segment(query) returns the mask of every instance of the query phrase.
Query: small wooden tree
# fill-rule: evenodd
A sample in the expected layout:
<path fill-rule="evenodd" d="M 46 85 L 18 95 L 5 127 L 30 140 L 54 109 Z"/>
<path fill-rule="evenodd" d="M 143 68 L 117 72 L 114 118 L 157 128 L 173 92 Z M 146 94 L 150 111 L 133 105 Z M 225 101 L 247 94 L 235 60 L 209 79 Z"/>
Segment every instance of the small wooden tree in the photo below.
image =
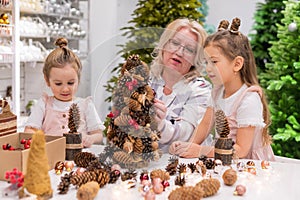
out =
<path fill-rule="evenodd" d="M 74 160 L 74 156 L 79 152 L 81 152 L 83 147 L 82 144 L 82 137 L 81 133 L 78 133 L 78 129 L 80 124 L 80 113 L 79 108 L 77 104 L 73 103 L 70 107 L 69 112 L 68 125 L 69 129 L 69 133 L 65 133 L 63 134 L 66 138 L 66 160 Z"/>

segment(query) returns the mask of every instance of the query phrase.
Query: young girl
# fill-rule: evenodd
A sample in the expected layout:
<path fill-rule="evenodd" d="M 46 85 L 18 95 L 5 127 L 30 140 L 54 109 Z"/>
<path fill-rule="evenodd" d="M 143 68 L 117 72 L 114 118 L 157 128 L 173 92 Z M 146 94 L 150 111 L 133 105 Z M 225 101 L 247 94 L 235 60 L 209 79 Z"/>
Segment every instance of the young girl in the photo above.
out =
<path fill-rule="evenodd" d="M 247 37 L 239 32 L 240 20 L 236 17 L 232 22 L 230 30 L 227 30 L 230 22 L 223 20 L 220 24 L 219 31 L 209 36 L 205 41 L 204 46 L 208 62 L 207 69 L 207 73 L 214 85 L 214 90 L 212 94 L 215 109 L 222 109 L 227 117 L 229 123 L 230 131 L 229 137 L 235 142 L 234 148 L 239 158 L 256 159 L 274 161 L 274 155 L 270 145 L 271 140 L 267 130 L 270 123 L 270 118 L 266 99 L 259 85 L 256 73 L 256 67 L 253 54 Z M 204 118 L 198 126 L 190 142 L 174 142 L 169 149 L 170 153 L 178 155 L 182 157 L 197 157 L 202 154 L 206 154 L 210 157 L 214 157 L 214 148 L 211 146 L 199 146 L 206 137 L 212 127 L 214 111 L 211 106 L 205 114 Z"/>
<path fill-rule="evenodd" d="M 102 131 L 105 128 L 100 120 L 93 103 L 91 97 L 84 99 L 75 97 L 78 87 L 82 66 L 78 57 L 67 46 L 68 41 L 64 38 L 58 38 L 54 44 L 58 47 L 51 52 L 46 59 L 43 70 L 44 78 L 48 87 L 52 90 L 53 96 L 49 96 L 45 94 L 43 96 L 34 107 L 26 124 L 24 132 L 34 132 L 38 129 L 41 129 L 46 133 L 44 134 L 61 136 L 65 133 L 69 132 L 68 125 L 68 119 L 69 109 L 72 103 L 76 103 L 78 105 L 80 113 L 80 124 L 78 130 L 82 134 L 83 146 L 88 147 L 95 143 L 101 143 L 103 138 Z"/>

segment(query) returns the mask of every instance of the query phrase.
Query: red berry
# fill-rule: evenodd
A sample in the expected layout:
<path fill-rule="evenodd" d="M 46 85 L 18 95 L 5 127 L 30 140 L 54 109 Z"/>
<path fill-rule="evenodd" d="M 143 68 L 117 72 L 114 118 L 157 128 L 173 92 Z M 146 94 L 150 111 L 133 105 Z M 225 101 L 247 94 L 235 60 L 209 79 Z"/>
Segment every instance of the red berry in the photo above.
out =
<path fill-rule="evenodd" d="M 164 188 L 168 187 L 169 186 L 170 186 L 169 182 L 167 181 L 163 181 L 163 183 L 162 183 Z"/>
<path fill-rule="evenodd" d="M 7 148 L 7 144 L 3 144 L 2 146 L 3 150 L 6 150 Z"/>
<path fill-rule="evenodd" d="M 11 146 L 10 146 L 9 150 L 11 151 L 16 149 L 15 148 Z"/>
<path fill-rule="evenodd" d="M 25 144 L 26 143 L 26 139 L 22 139 L 20 142 L 21 144 Z"/>
<path fill-rule="evenodd" d="M 29 139 L 26 141 L 26 145 L 27 143 L 30 147 L 31 143 L 31 139 Z"/>
<path fill-rule="evenodd" d="M 31 148 L 30 147 L 30 145 L 26 144 L 24 144 L 24 148 L 27 149 Z"/>

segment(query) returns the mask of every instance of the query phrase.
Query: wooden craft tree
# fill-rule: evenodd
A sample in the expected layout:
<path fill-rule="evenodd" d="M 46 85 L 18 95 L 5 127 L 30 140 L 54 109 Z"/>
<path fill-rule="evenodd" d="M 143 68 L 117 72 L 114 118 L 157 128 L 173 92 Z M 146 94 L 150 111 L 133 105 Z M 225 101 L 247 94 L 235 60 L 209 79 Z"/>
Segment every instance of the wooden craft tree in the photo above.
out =
<path fill-rule="evenodd" d="M 215 114 L 216 118 L 216 130 L 219 136 L 220 136 L 217 140 L 215 146 L 215 159 L 219 159 L 221 160 L 223 165 L 231 165 L 232 161 L 233 149 L 233 143 L 231 138 L 228 138 L 230 131 L 229 125 L 226 117 L 223 111 L 221 110 L 217 110 Z"/>
<path fill-rule="evenodd" d="M 48 199 L 52 197 L 53 191 L 51 187 L 50 177 L 48 173 L 49 168 L 47 155 L 46 154 L 46 145 L 45 136 L 42 130 L 37 130 L 33 136 L 28 158 L 27 161 L 27 168 L 26 173 L 24 177 L 24 183 L 22 188 L 19 193 L 20 198 L 22 198 L 24 194 L 24 188 L 30 193 L 37 195 L 39 199 Z"/>
<path fill-rule="evenodd" d="M 82 137 L 81 133 L 78 133 L 78 129 L 80 124 L 80 113 L 78 105 L 75 103 L 73 103 L 70 107 L 69 111 L 69 115 L 68 122 L 69 133 L 65 133 L 63 134 L 66 138 L 66 160 L 73 160 L 75 155 L 80 152 L 81 152 L 83 147 L 82 144 Z"/>

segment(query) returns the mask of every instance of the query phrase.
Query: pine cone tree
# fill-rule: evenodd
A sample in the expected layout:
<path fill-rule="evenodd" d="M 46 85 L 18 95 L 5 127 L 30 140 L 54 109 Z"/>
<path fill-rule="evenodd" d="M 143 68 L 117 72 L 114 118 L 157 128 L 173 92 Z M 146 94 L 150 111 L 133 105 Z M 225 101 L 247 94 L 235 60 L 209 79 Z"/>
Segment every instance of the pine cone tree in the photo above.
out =
<path fill-rule="evenodd" d="M 170 175 L 172 175 L 176 174 L 177 170 L 177 168 L 179 160 L 177 156 L 173 156 L 169 158 L 169 163 L 166 168 L 166 171 L 169 172 Z"/>
<path fill-rule="evenodd" d="M 169 200 L 198 200 L 202 198 L 203 196 L 203 192 L 202 188 L 198 187 L 186 186 L 188 187 L 181 187 L 174 190 L 169 194 L 168 199 Z"/>
<path fill-rule="evenodd" d="M 59 190 L 59 194 L 66 194 L 68 192 L 70 184 L 71 184 L 70 180 L 71 176 L 72 178 L 73 172 L 69 172 L 71 173 L 67 173 L 63 176 L 61 176 L 61 182 L 59 184 L 57 189 Z"/>
<path fill-rule="evenodd" d="M 80 123 L 80 113 L 79 108 L 77 104 L 73 103 L 70 107 L 69 112 L 68 125 L 69 129 L 69 133 L 77 133 L 77 131 L 79 127 Z"/>
<path fill-rule="evenodd" d="M 217 110 L 215 114 L 216 116 L 216 130 L 218 134 L 219 134 L 221 138 L 227 138 L 230 132 L 228 121 L 226 117 L 224 112 L 221 110 Z"/>
<path fill-rule="evenodd" d="M 91 181 L 95 181 L 98 182 L 100 188 L 104 186 L 104 185 L 108 183 L 110 178 L 108 173 L 105 170 L 101 169 L 96 169 L 98 170 L 90 171 L 86 171 L 79 175 L 76 175 L 72 176 L 70 180 L 72 184 L 80 187 L 82 185 L 86 183 Z"/>
<path fill-rule="evenodd" d="M 215 194 L 216 194 L 220 187 L 220 182 L 219 180 L 214 178 L 209 178 L 211 179 L 204 179 L 198 183 L 197 183 L 195 187 L 199 187 L 202 188 L 202 189 L 204 193 L 203 192 L 203 197 L 206 197 L 211 196 Z"/>
<path fill-rule="evenodd" d="M 89 152 L 81 152 L 77 153 L 74 157 L 74 161 L 75 163 L 78 167 L 82 167 L 84 168 L 88 167 L 89 163 L 92 161 L 97 159 L 95 155 Z"/>

